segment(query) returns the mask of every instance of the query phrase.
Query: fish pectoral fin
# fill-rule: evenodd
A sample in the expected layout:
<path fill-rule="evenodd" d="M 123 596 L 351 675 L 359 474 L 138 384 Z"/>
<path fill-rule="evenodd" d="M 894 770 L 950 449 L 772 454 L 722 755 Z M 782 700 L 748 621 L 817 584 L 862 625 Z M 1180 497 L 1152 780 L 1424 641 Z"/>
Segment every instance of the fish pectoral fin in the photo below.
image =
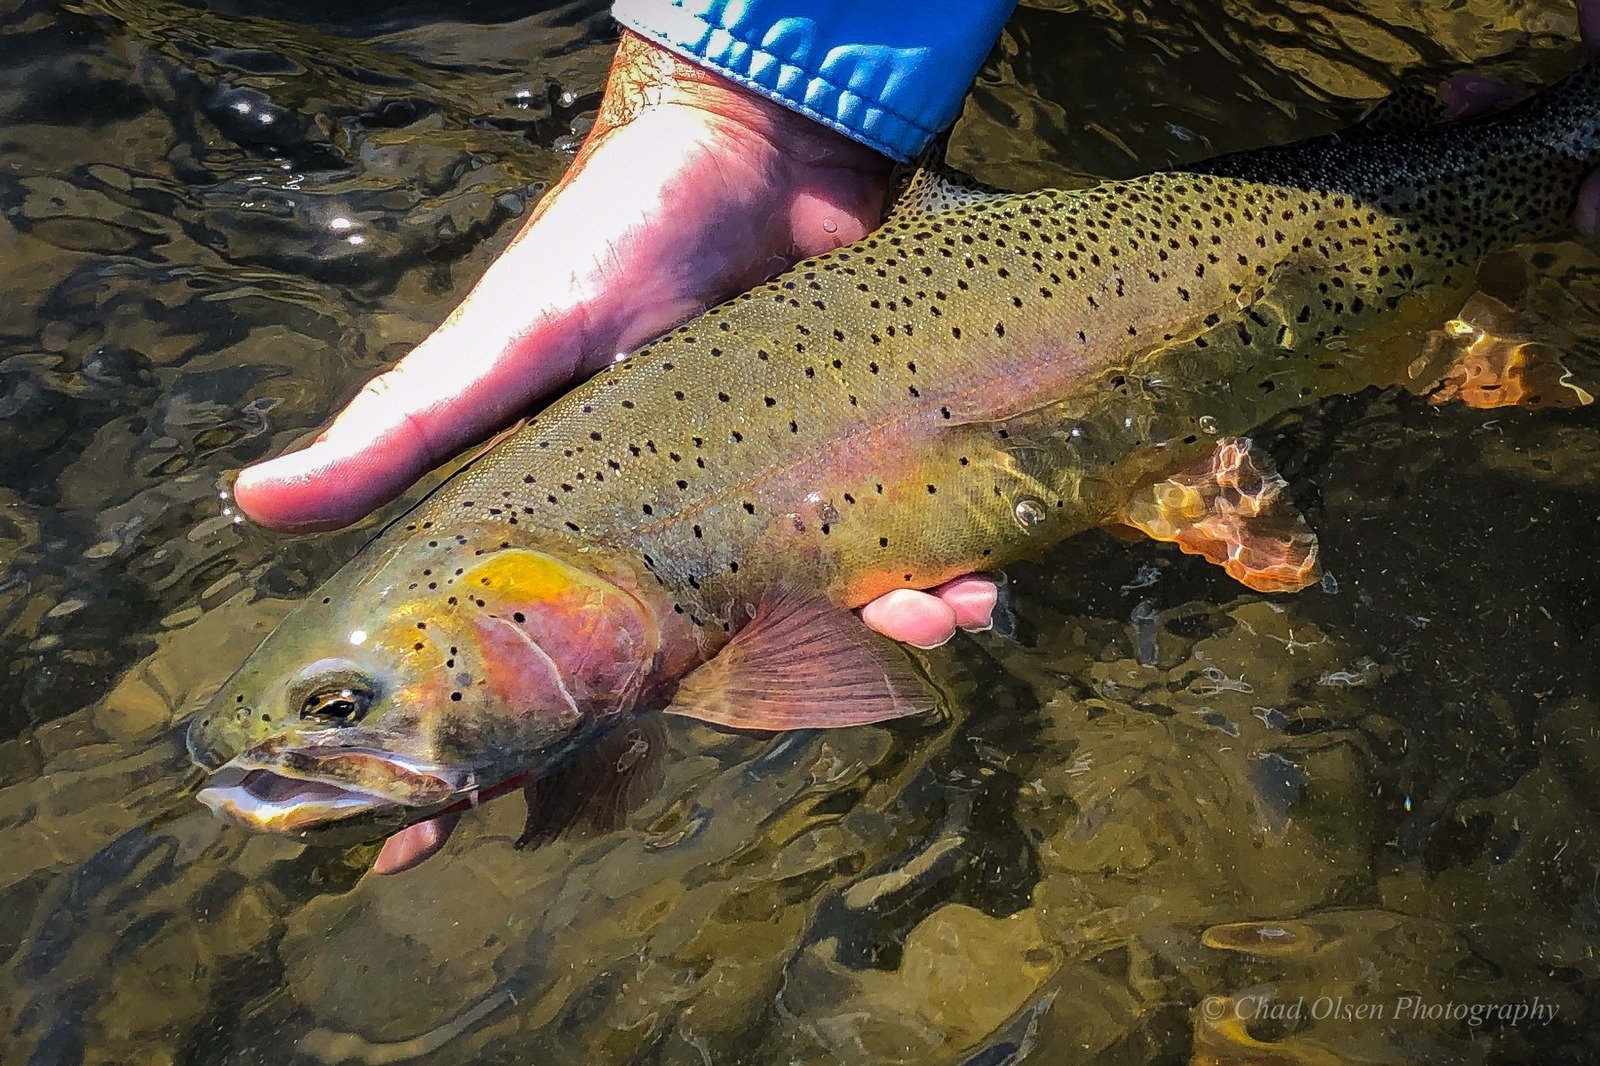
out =
<path fill-rule="evenodd" d="M 1221 438 L 1212 454 L 1162 481 L 1140 490 L 1126 503 L 1119 521 L 1158 540 L 1176 543 L 1184 552 L 1202 556 L 1248 587 L 1263 592 L 1297 591 L 1320 579 L 1317 537 L 1286 495 L 1287 484 L 1268 459 L 1245 438 Z"/>
<path fill-rule="evenodd" d="M 611 831 L 621 827 L 628 816 L 654 792 L 661 780 L 666 731 L 658 713 L 627 718 L 555 770 L 532 781 L 523 789 L 528 810 L 524 828 L 515 845 L 519 849 L 546 844 L 571 830 Z"/>
<path fill-rule="evenodd" d="M 1559 334 L 1562 326 L 1553 322 L 1537 324 L 1529 313 L 1516 310 L 1480 291 L 1468 299 L 1457 317 L 1430 335 L 1423 354 L 1413 365 L 1413 379 L 1421 383 L 1420 389 L 1434 405 L 1457 401 L 1482 410 L 1510 406 L 1537 407 L 1572 407 L 1592 404 L 1594 396 L 1579 385 L 1560 359 L 1558 347 L 1533 339 L 1539 335 Z"/>
<path fill-rule="evenodd" d="M 930 691 L 898 647 L 871 632 L 853 613 L 818 597 L 777 590 L 764 597 L 751 620 L 717 655 L 684 678 L 666 711 L 725 727 L 766 731 L 854 726 L 922 713 L 934 707 Z"/>

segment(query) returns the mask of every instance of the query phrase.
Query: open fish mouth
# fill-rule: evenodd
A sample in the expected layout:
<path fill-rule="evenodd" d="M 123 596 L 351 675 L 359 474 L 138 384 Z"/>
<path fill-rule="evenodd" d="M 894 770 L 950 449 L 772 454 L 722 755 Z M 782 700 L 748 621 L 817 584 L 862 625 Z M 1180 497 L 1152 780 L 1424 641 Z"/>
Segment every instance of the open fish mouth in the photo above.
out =
<path fill-rule="evenodd" d="M 324 839 L 343 829 L 354 839 L 369 839 L 423 818 L 472 795 L 477 787 L 473 774 L 451 768 L 415 761 L 386 752 L 359 748 L 298 748 L 265 746 L 243 753 L 216 770 L 196 798 L 222 818 L 248 829 L 286 835 Z"/>

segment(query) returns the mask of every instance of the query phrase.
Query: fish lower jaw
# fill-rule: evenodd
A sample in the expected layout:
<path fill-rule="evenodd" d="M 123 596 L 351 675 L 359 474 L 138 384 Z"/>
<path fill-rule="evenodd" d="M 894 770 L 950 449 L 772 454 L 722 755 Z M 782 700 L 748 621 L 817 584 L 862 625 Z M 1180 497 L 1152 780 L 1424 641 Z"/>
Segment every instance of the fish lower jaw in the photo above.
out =
<path fill-rule="evenodd" d="M 271 770 L 251 769 L 235 775 L 219 772 L 215 777 L 237 777 L 204 787 L 195 797 L 220 817 L 244 828 L 283 835 L 296 835 L 397 806 L 392 799 L 346 786 L 284 776 Z"/>

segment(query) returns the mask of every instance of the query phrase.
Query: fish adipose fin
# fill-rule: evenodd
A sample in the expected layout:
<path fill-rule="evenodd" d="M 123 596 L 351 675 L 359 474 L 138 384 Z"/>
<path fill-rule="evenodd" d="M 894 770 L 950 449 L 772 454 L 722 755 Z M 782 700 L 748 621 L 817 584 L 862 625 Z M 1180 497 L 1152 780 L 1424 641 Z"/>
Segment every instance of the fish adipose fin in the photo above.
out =
<path fill-rule="evenodd" d="M 1319 580 L 1318 541 L 1305 520 L 1287 498 L 1287 484 L 1264 455 L 1245 438 L 1221 438 L 1211 455 L 1162 481 L 1141 489 L 1125 506 L 1121 521 L 1158 540 L 1175 543 L 1186 553 L 1201 555 L 1253 590 L 1267 592 L 1295 592 Z"/>
<path fill-rule="evenodd" d="M 1457 317 L 1429 336 L 1425 352 L 1414 365 L 1414 375 L 1431 383 L 1422 390 L 1434 405 L 1458 400 L 1473 408 L 1484 409 L 1512 406 L 1535 407 L 1572 407 L 1592 404 L 1594 396 L 1579 385 L 1551 346 L 1531 339 L 1542 332 L 1527 313 L 1520 312 L 1481 292 L 1469 298 Z M 1442 373 L 1432 377 L 1428 368 L 1446 366 Z"/>
<path fill-rule="evenodd" d="M 854 614 L 820 598 L 780 590 L 764 596 L 751 621 L 718 654 L 682 681 L 667 711 L 725 727 L 766 731 L 854 726 L 922 713 L 934 706 L 928 688 L 896 647 L 870 631 Z"/>

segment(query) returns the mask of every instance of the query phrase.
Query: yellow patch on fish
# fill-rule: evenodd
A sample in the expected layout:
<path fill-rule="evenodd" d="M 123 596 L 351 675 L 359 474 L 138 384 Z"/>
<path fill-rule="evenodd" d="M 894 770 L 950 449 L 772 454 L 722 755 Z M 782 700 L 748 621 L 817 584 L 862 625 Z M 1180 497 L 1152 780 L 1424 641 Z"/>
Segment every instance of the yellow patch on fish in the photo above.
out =
<path fill-rule="evenodd" d="M 473 589 L 487 588 L 504 597 L 543 600 L 569 595 L 576 589 L 593 592 L 612 588 L 609 584 L 542 553 L 523 549 L 507 549 L 498 551 L 465 571 L 458 583 L 470 594 Z"/>

